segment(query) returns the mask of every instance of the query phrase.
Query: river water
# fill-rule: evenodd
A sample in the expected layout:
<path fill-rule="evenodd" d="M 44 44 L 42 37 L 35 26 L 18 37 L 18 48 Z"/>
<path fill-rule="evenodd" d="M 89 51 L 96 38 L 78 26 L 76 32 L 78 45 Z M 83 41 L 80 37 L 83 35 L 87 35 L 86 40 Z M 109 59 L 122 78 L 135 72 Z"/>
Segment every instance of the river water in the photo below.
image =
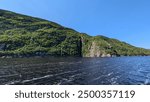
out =
<path fill-rule="evenodd" d="M 150 57 L 125 57 L 103 58 L 89 58 L 67 57 L 65 58 L 61 57 L 55 58 L 57 57 L 46 57 L 42 58 L 38 57 L 33 57 L 31 58 L 9 58 L 5 59 L 1 58 L 0 61 L 0 85 L 14 84 L 17 85 L 60 85 L 58 84 L 65 85 L 119 85 L 150 85 Z"/>

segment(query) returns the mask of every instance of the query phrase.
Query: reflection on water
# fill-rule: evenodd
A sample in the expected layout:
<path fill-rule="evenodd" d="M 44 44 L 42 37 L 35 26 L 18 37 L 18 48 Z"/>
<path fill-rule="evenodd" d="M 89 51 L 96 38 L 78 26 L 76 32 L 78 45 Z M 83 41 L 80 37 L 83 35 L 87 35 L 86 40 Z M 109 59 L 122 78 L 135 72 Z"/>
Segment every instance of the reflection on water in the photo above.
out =
<path fill-rule="evenodd" d="M 91 85 L 110 85 L 125 84 L 129 85 L 150 84 L 150 57 L 128 57 L 106 58 L 77 58 L 79 57 L 71 58 L 73 57 L 61 58 L 47 57 L 43 58 L 36 57 L 32 58 L 22 58 L 4 59 L 0 59 L 0 84 L 8 84 L 23 85 L 21 84 L 28 85 L 35 85 L 37 84 L 42 85 L 63 84 L 68 85 L 72 84 L 75 85 L 77 84 L 82 85 L 86 84 Z"/>

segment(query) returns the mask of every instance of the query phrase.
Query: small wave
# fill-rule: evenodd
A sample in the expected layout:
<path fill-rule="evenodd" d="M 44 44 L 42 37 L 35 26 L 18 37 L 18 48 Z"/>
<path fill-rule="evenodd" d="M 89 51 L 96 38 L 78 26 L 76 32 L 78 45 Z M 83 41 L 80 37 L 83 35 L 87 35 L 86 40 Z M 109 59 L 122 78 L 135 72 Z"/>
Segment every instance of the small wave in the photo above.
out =
<path fill-rule="evenodd" d="M 73 73 L 76 72 L 77 70 L 73 71 L 62 72 L 63 73 L 53 74 L 53 75 L 46 75 L 47 76 L 37 77 L 37 78 L 32 78 L 32 79 L 24 80 L 20 82 L 19 83 L 25 84 L 25 83 L 29 83 L 29 82 L 37 81 L 42 79 L 45 79 L 46 78 L 54 77 L 54 76 L 62 75 L 63 74 Z M 14 83 L 15 85 L 16 83 Z M 18 83 L 18 82 L 17 82 Z"/>
<path fill-rule="evenodd" d="M 71 76 L 67 79 L 68 78 L 64 78 L 61 80 L 60 81 L 58 84 L 58 85 L 67 84 L 73 81 L 74 79 L 75 81 L 75 78 L 84 74 L 85 73 L 78 73 L 80 74 L 76 74 Z"/>
<path fill-rule="evenodd" d="M 68 84 L 68 83 L 73 81 L 73 79 L 69 79 L 63 78 L 64 79 L 60 80 L 59 84 L 58 82 L 57 85 Z"/>
<path fill-rule="evenodd" d="M 148 79 L 146 79 L 144 83 L 145 85 L 150 84 L 150 80 Z"/>
<path fill-rule="evenodd" d="M 139 70 L 139 72 L 144 73 L 149 73 L 150 71 L 146 70 Z"/>
<path fill-rule="evenodd" d="M 0 76 L 0 78 L 6 78 L 10 77 L 19 76 L 19 74 L 14 74 L 10 75 Z"/>
<path fill-rule="evenodd" d="M 150 84 L 150 72 L 148 75 L 147 73 L 147 78 L 144 83 L 145 85 Z"/>
<path fill-rule="evenodd" d="M 112 72 L 110 73 L 106 76 L 110 76 L 115 73 Z"/>
<path fill-rule="evenodd" d="M 30 80 L 25 80 L 21 82 L 23 83 L 27 83 L 28 82 L 35 81 L 47 78 L 54 76 L 52 75 L 46 75 L 46 76 L 35 78 L 34 78 Z"/>
<path fill-rule="evenodd" d="M 113 73 L 112 71 L 111 73 L 109 73 L 106 75 L 102 75 L 93 79 L 93 81 L 100 80 L 102 78 L 111 76 Z"/>
<path fill-rule="evenodd" d="M 7 85 L 13 85 L 20 82 L 21 81 L 11 81 L 11 82 L 4 84 Z"/>
<path fill-rule="evenodd" d="M 120 76 L 117 76 L 112 78 L 111 77 L 110 81 L 112 85 L 118 85 L 119 83 L 117 81 L 119 77 L 120 79 Z"/>

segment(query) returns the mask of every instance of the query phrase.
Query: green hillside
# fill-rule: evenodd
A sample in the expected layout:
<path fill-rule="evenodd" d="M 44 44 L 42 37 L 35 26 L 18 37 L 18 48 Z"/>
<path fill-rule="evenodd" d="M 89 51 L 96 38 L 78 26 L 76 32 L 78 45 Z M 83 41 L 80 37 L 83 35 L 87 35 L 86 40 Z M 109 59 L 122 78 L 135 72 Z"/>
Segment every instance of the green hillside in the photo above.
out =
<path fill-rule="evenodd" d="M 135 47 L 128 44 L 115 39 L 111 39 L 103 36 L 97 36 L 93 37 L 86 34 L 82 34 L 72 29 L 64 27 L 56 23 L 45 20 L 38 18 L 28 16 L 19 14 L 13 12 L 2 10 L 0 10 L 0 55 L 1 57 L 8 56 L 16 57 L 35 56 L 43 56 L 47 55 L 54 56 L 73 56 L 94 57 L 99 57 L 112 56 L 112 55 L 116 56 L 125 55 L 125 56 L 132 55 L 150 55 L 150 51 L 145 49 Z"/>
<path fill-rule="evenodd" d="M 103 36 L 97 36 L 93 37 L 83 34 L 84 43 L 83 44 L 83 56 L 92 57 L 92 56 L 99 57 L 103 57 L 120 56 L 136 56 L 140 55 L 143 56 L 150 55 L 150 50 L 136 47 L 131 45 L 124 42 L 118 41 L 120 40 L 110 38 Z"/>

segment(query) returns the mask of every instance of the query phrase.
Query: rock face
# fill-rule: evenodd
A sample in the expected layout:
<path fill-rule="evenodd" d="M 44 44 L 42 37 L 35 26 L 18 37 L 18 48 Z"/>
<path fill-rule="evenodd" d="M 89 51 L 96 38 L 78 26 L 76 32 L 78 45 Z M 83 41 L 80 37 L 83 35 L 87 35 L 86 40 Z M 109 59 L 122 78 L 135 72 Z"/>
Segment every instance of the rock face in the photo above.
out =
<path fill-rule="evenodd" d="M 84 56 L 85 57 L 112 57 L 112 55 L 111 54 L 107 54 L 105 51 L 101 51 L 100 49 L 100 45 L 99 47 L 96 42 L 93 41 L 92 44 L 89 49 L 89 53 Z"/>
<path fill-rule="evenodd" d="M 25 57 L 36 56 L 68 56 L 89 57 L 106 57 L 117 56 L 124 55 L 122 56 L 143 55 L 150 55 L 150 50 L 139 48 L 133 46 L 115 39 L 113 39 L 103 36 L 90 36 L 87 34 L 80 33 L 70 28 L 64 27 L 54 22 L 49 21 L 38 18 L 27 16 L 4 10 L 0 10 L 0 57 L 11 56 L 18 57 L 22 57 L 27 56 Z"/>
<path fill-rule="evenodd" d="M 92 44 L 90 48 L 89 49 L 89 57 L 100 57 L 101 53 L 102 52 L 98 51 L 98 47 L 97 49 L 98 45 L 97 47 L 95 42 L 92 42 Z"/>
<path fill-rule="evenodd" d="M 99 50 L 100 46 L 98 46 L 97 47 L 96 42 L 93 41 L 92 44 L 89 49 L 89 56 L 86 57 L 101 57 L 104 56 L 102 57 L 106 56 L 104 54 L 104 52 L 102 52 Z"/>

